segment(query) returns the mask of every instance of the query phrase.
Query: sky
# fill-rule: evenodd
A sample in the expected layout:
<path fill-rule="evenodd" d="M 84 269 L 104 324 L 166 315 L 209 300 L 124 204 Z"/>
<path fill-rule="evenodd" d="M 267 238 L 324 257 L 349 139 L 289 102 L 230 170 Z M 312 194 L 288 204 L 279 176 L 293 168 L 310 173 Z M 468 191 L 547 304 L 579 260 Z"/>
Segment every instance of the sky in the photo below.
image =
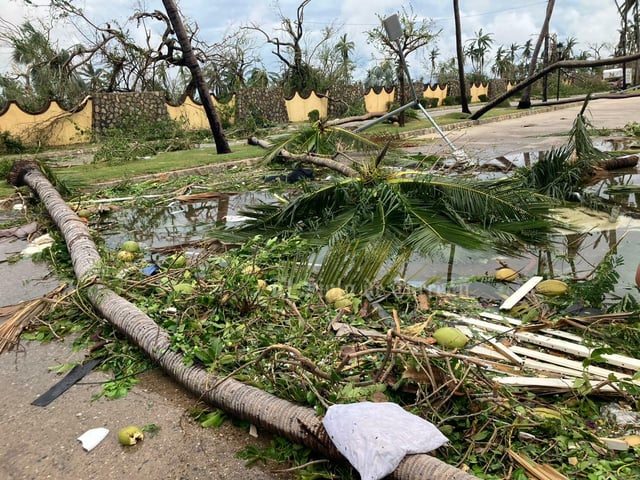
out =
<path fill-rule="evenodd" d="M 416 16 L 433 20 L 435 31 L 441 30 L 436 42 L 440 55 L 437 61 L 443 61 L 455 55 L 455 36 L 452 0 L 415 0 L 411 3 L 399 0 L 310 0 L 304 11 L 304 29 L 310 35 L 319 34 L 326 26 L 335 25 L 355 44 L 354 58 L 357 65 L 356 78 L 363 78 L 366 71 L 380 60 L 381 56 L 371 45 L 367 45 L 364 33 L 379 24 L 378 16 L 383 18 L 411 7 Z M 463 41 L 474 38 L 480 29 L 492 36 L 494 49 L 501 45 L 507 48 L 514 43 L 520 45 L 530 39 L 535 43 L 545 14 L 547 0 L 459 0 Z M 220 42 L 225 34 L 254 23 L 276 36 L 281 12 L 286 17 L 294 19 L 300 0 L 178 0 L 179 7 L 185 16 L 199 25 L 201 39 L 209 43 Z M 604 44 L 613 45 L 617 42 L 619 22 L 614 0 L 556 0 L 549 32 L 557 34 L 560 41 L 572 37 L 577 38 L 576 53 Z M 145 11 L 163 10 L 162 0 L 73 0 L 74 4 L 81 7 L 92 21 L 99 24 L 116 19 L 122 24 L 141 5 Z M 27 19 L 47 18 L 48 8 L 26 7 L 23 0 L 0 0 L 0 30 L 9 23 L 18 25 Z M 80 40 L 71 28 L 59 24 L 53 35 L 61 48 Z M 428 78 L 428 53 L 408 58 L 413 74 Z M 262 45 L 261 57 L 268 70 L 277 70 L 276 59 L 262 38 L 256 35 L 257 44 Z M 0 44 L 0 70 L 8 71 L 8 50 Z M 601 52 L 602 56 L 609 56 L 611 50 L 605 47 Z M 46 0 L 34 0 L 33 3 L 47 4 Z"/>

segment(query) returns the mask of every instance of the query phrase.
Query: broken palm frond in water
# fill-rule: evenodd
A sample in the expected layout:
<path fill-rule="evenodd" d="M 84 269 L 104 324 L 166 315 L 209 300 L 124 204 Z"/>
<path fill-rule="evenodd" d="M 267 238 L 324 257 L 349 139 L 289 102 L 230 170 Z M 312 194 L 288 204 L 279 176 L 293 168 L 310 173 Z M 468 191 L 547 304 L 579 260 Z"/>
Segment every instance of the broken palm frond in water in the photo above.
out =
<path fill-rule="evenodd" d="M 0 307 L 0 354 L 10 349 L 18 344 L 18 340 L 23 331 L 36 319 L 52 310 L 61 299 L 56 299 L 66 287 L 66 285 L 62 285 L 45 296 L 29 301 L 25 301 L 15 305 Z"/>

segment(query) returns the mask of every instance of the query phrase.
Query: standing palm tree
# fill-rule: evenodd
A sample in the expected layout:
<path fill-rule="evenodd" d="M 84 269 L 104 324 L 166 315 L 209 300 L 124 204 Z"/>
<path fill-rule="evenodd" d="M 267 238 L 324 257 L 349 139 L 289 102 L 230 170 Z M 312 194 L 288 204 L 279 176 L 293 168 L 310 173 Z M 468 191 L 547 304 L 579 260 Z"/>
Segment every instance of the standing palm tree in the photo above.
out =
<path fill-rule="evenodd" d="M 493 75 L 498 78 L 504 78 L 508 75 L 509 65 L 509 59 L 506 55 L 506 52 L 503 46 L 501 44 L 496 51 L 494 63 L 492 70 Z"/>
<path fill-rule="evenodd" d="M 68 106 L 72 106 L 81 100 L 88 92 L 80 76 L 73 71 L 70 64 L 70 53 L 63 49 L 58 51 L 51 43 L 46 33 L 39 30 L 30 22 L 25 22 L 10 33 L 6 35 L 6 39 L 12 48 L 11 58 L 15 65 L 25 70 L 18 75 L 24 84 L 24 88 L 19 97 L 9 99 L 20 101 L 25 108 L 37 108 L 44 102 L 54 99 Z"/>
<path fill-rule="evenodd" d="M 191 73 L 195 81 L 197 89 L 212 131 L 218 154 L 227 153 L 231 151 L 214 104 L 212 99 L 205 79 L 192 47 L 191 42 L 183 23 L 181 15 L 174 0 L 163 0 L 163 4 L 167 12 L 168 17 L 174 30 L 182 51 L 184 63 Z"/>
<path fill-rule="evenodd" d="M 555 0 L 548 0 L 544 21 L 533 52 L 531 58 L 528 70 L 528 77 L 534 76 L 537 64 L 537 60 L 543 43 L 549 32 L 549 25 L 555 3 Z M 531 108 L 531 84 L 524 89 L 518 105 L 518 109 Z"/>
<path fill-rule="evenodd" d="M 349 84 L 351 80 L 351 73 L 355 67 L 350 57 L 355 47 L 355 42 L 347 40 L 347 35 L 345 32 L 334 46 L 334 50 L 338 55 L 339 59 L 338 72 L 338 78 L 346 84 Z"/>
<path fill-rule="evenodd" d="M 484 33 L 482 28 L 476 33 L 476 37 L 469 42 L 469 47 L 467 51 L 470 57 L 475 69 L 480 78 L 484 75 L 485 59 L 487 53 L 493 43 L 493 39 L 491 38 L 491 34 Z"/>
<path fill-rule="evenodd" d="M 429 59 L 431 68 L 430 73 L 430 83 L 432 82 L 434 73 L 436 69 L 436 61 L 440 54 L 440 49 L 436 46 L 430 50 L 429 53 Z"/>

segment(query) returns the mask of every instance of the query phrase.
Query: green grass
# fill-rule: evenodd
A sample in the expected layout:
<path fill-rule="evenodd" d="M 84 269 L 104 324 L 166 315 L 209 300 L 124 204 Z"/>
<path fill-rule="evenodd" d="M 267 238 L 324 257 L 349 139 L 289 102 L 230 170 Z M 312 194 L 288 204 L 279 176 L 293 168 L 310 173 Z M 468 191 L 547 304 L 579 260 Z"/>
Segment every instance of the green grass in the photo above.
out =
<path fill-rule="evenodd" d="M 132 179 L 146 175 L 154 174 L 245 159 L 260 157 L 264 155 L 265 150 L 255 146 L 245 145 L 235 145 L 231 153 L 218 155 L 214 147 L 210 148 L 177 151 L 159 154 L 146 159 L 140 159 L 120 164 L 115 164 L 106 162 L 67 166 L 60 166 L 60 160 L 45 160 L 47 164 L 63 184 L 73 188 L 81 189 L 93 186 L 103 182 Z M 4 182 L 0 186 L 0 198 L 7 197 L 15 191 L 13 187 Z M 43 154 L 42 158 L 47 158 Z"/>
<path fill-rule="evenodd" d="M 266 151 L 258 147 L 243 144 L 232 146 L 233 153 L 218 155 L 214 147 L 208 148 L 176 151 L 159 154 L 146 159 L 117 163 L 103 162 L 61 167 L 61 159 L 47 159 L 47 153 L 41 153 L 38 157 L 47 163 L 62 182 L 73 189 L 85 189 L 104 182 L 135 179 L 137 177 L 237 160 L 254 158 L 263 156 Z M 367 130 L 364 135 L 373 135 L 406 133 L 431 128 L 433 124 L 419 112 L 419 118 L 408 118 L 404 127 L 399 127 L 388 124 L 378 124 Z M 459 112 L 451 112 L 434 118 L 438 125 L 443 126 L 466 121 L 470 115 Z M 495 108 L 482 117 L 487 118 L 516 112 L 516 108 Z M 0 182 L 0 198 L 6 198 L 16 190 L 5 182 Z M 1 171 L 8 171 L 14 160 L 20 156 L 9 156 L 0 160 Z M 68 162 L 68 157 L 63 161 Z"/>

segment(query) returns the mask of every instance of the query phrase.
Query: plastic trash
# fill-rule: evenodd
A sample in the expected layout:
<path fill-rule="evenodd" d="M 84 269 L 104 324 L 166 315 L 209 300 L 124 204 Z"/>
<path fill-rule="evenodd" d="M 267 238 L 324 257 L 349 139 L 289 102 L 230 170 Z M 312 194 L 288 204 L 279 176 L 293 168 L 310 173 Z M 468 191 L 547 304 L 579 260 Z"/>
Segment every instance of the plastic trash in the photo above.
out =
<path fill-rule="evenodd" d="M 154 264 L 148 265 L 150 266 L 145 267 L 140 270 L 143 275 L 147 276 L 151 276 L 159 272 L 160 268 L 156 265 Z"/>
<path fill-rule="evenodd" d="M 433 424 L 405 410 L 395 403 L 386 402 L 380 403 L 362 402 L 343 405 L 334 405 L 329 408 L 323 420 L 324 427 L 336 447 L 359 473 L 362 480 L 378 480 L 392 473 L 407 454 L 428 453 L 449 441 Z"/>
<path fill-rule="evenodd" d="M 82 434 L 82 435 L 76 439 L 80 441 L 85 451 L 90 451 L 94 448 L 106 437 L 109 432 L 108 428 L 99 427 L 97 428 L 91 429 Z"/>

